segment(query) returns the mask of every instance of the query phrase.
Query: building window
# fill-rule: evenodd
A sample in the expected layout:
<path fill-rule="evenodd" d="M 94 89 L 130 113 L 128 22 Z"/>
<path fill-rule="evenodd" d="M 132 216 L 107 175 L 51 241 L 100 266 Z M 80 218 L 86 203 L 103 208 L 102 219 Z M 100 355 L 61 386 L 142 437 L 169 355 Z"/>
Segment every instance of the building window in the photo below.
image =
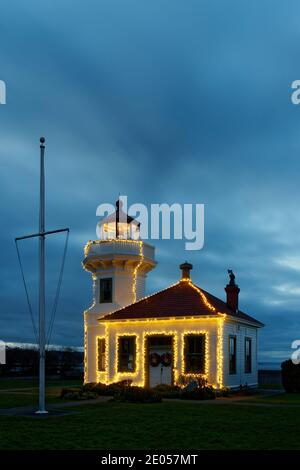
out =
<path fill-rule="evenodd" d="M 236 337 L 234 336 L 230 336 L 229 339 L 229 374 L 236 374 Z"/>
<path fill-rule="evenodd" d="M 102 278 L 104 279 L 100 279 L 100 303 L 111 303 L 112 301 L 112 278 Z"/>
<path fill-rule="evenodd" d="M 98 363 L 97 365 L 98 371 L 105 371 L 105 339 L 103 338 L 98 338 L 97 346 L 98 348 Z"/>
<path fill-rule="evenodd" d="M 185 373 L 196 373 L 203 374 L 205 371 L 205 334 L 193 334 L 189 335 L 184 335 L 184 349 Z"/>
<path fill-rule="evenodd" d="M 136 364 L 136 336 L 125 336 L 118 338 L 118 372 L 134 372 Z"/>
<path fill-rule="evenodd" d="M 252 342 L 250 338 L 245 338 L 245 373 L 251 373 L 252 371 Z"/>

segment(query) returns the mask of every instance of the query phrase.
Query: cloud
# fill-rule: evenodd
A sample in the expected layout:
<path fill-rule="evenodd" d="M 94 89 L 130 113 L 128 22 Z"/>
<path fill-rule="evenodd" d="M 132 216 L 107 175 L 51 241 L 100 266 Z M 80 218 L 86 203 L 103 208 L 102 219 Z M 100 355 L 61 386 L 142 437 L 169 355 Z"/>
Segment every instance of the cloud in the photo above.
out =
<path fill-rule="evenodd" d="M 282 285 L 274 286 L 275 291 L 276 291 L 285 296 L 300 296 L 300 286 L 293 284 L 280 284 Z"/>
<path fill-rule="evenodd" d="M 263 4 L 257 0 L 247 4 L 232 0 L 175 2 L 91 1 L 85 10 L 79 1 L 44 2 L 38 10 L 34 1 L 13 1 L 3 5 L 0 21 L 1 61 L 1 78 L 7 83 L 7 105 L 0 107 L 1 192 L 0 209 L 2 218 L 1 243 L 1 297 L 0 336 L 11 341 L 32 341 L 32 333 L 19 274 L 13 237 L 35 231 L 38 225 L 39 159 L 38 139 L 43 133 L 46 137 L 47 228 L 71 227 L 70 241 L 61 300 L 52 339 L 55 343 L 83 345 L 82 311 L 91 303 L 91 278 L 81 267 L 84 243 L 95 236 L 96 208 L 101 202 L 114 202 L 119 192 L 129 195 L 129 203 L 205 203 L 205 247 L 198 253 L 186 252 L 182 241 L 156 241 L 158 266 L 148 277 L 147 293 L 165 287 L 179 278 L 179 263 L 188 258 L 194 265 L 193 278 L 198 285 L 223 298 L 228 266 L 235 270 L 241 290 L 241 308 L 267 324 L 261 335 L 260 349 L 266 358 L 288 350 L 295 331 L 299 330 L 298 279 L 299 188 L 300 110 L 290 103 L 290 83 L 298 78 L 299 32 L 294 12 L 299 6 L 291 1 L 289 7 L 278 1 Z M 49 307 L 53 298 L 63 243 L 62 236 L 47 241 L 47 289 Z M 22 254 L 36 308 L 37 266 L 37 246 L 30 242 L 22 245 Z"/>
<path fill-rule="evenodd" d="M 292 270 L 299 271 L 300 271 L 300 257 L 298 256 L 287 256 L 283 258 L 275 260 L 278 264 L 284 267 L 286 267 Z"/>

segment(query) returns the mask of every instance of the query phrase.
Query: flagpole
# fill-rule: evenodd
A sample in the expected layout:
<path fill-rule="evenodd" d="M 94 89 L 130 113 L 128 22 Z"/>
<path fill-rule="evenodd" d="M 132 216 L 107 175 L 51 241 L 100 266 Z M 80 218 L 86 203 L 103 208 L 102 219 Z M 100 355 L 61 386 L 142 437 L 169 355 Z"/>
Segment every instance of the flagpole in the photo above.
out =
<path fill-rule="evenodd" d="M 39 407 L 38 414 L 44 414 L 48 413 L 45 408 L 45 234 L 45 179 L 44 168 L 45 138 L 41 137 L 40 140 L 40 202 L 39 225 L 39 234 L 40 232 L 39 241 Z"/>
<path fill-rule="evenodd" d="M 45 360 L 46 338 L 45 305 L 45 244 L 46 236 L 63 232 L 67 232 L 64 252 L 59 282 L 58 281 L 57 291 L 54 303 L 55 308 L 52 312 L 52 317 L 50 321 L 52 330 L 54 315 L 56 310 L 65 259 L 69 233 L 69 228 L 60 229 L 45 231 L 45 170 L 44 166 L 45 148 L 45 138 L 41 136 L 40 141 L 40 194 L 39 217 L 39 232 L 14 238 L 19 262 L 28 305 L 32 320 L 35 335 L 37 338 L 35 323 L 34 321 L 23 269 L 19 252 L 18 241 L 34 238 L 39 238 L 39 244 L 38 256 L 39 260 L 39 334 L 37 341 L 39 344 L 39 407 L 36 413 L 41 414 L 47 414 L 48 412 L 45 407 Z"/>

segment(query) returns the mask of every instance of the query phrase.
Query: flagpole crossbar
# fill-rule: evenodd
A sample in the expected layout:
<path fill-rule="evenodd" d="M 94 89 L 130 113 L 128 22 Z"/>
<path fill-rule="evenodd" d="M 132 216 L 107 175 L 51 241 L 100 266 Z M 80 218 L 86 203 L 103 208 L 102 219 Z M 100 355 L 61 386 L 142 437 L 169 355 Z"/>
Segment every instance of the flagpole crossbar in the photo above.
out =
<path fill-rule="evenodd" d="M 22 237 L 17 237 L 16 236 L 15 241 L 18 241 L 31 238 L 45 236 L 58 233 L 65 232 L 69 232 L 69 228 L 63 228 L 65 229 L 60 229 L 38 233 L 33 234 L 24 236 Z"/>

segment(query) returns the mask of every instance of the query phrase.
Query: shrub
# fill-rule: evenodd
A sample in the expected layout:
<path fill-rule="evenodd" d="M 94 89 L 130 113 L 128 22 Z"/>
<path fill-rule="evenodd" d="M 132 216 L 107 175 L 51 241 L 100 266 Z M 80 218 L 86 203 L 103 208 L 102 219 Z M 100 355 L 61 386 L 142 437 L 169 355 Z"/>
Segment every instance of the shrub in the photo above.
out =
<path fill-rule="evenodd" d="M 180 375 L 178 379 L 178 385 L 181 387 L 186 387 L 190 386 L 194 384 L 196 389 L 197 387 L 202 388 L 208 385 L 207 379 L 200 375 Z"/>
<path fill-rule="evenodd" d="M 81 388 L 82 391 L 89 391 L 94 393 L 98 395 L 99 396 L 112 396 L 119 390 L 130 386 L 132 382 L 132 380 L 124 380 L 122 381 L 117 382 L 107 385 L 106 384 L 99 382 L 100 383 L 95 383 L 91 382 L 91 383 L 84 384 Z"/>
<path fill-rule="evenodd" d="M 98 395 L 99 396 L 104 396 L 111 395 L 113 394 L 111 390 L 110 390 L 108 385 L 104 384 L 99 382 L 100 383 L 95 384 L 92 391 Z"/>
<path fill-rule="evenodd" d="M 175 386 L 163 384 L 159 384 L 152 389 L 157 393 L 163 398 L 180 398 L 180 396 L 181 390 L 179 386 L 173 385 Z"/>
<path fill-rule="evenodd" d="M 93 391 L 94 387 L 98 384 L 97 383 L 91 382 L 89 383 L 84 384 L 81 388 L 81 390 L 88 391 Z"/>
<path fill-rule="evenodd" d="M 230 388 L 226 387 L 223 387 L 220 389 L 215 390 L 217 398 L 218 397 L 226 397 L 230 396 L 231 391 Z"/>
<path fill-rule="evenodd" d="M 284 361 L 281 365 L 282 375 L 282 384 L 286 392 L 291 393 L 300 393 L 300 364 L 295 364 L 290 360 L 286 360 L 288 361 Z"/>
<path fill-rule="evenodd" d="M 153 389 L 134 386 L 124 387 L 118 389 L 115 393 L 114 398 L 116 401 L 136 403 L 157 403 L 161 401 L 161 396 Z"/>
<path fill-rule="evenodd" d="M 209 385 L 207 379 L 200 375 L 180 375 L 178 379 L 178 384 L 182 388 L 180 389 L 179 398 L 184 399 L 198 400 L 215 399 L 217 395 L 217 391 L 213 387 Z"/>
<path fill-rule="evenodd" d="M 126 389 L 130 388 L 131 384 L 132 384 L 132 380 L 122 380 L 124 381 L 115 382 L 107 386 L 108 388 L 108 394 L 113 396 Z"/>
<path fill-rule="evenodd" d="M 210 386 L 207 386 L 203 387 L 199 387 L 193 390 L 190 390 L 186 388 L 182 389 L 180 396 L 181 399 L 200 400 L 215 399 L 216 397 L 216 392 L 214 388 Z"/>
<path fill-rule="evenodd" d="M 91 391 L 87 390 L 85 391 L 81 389 L 63 388 L 61 391 L 60 398 L 70 400 L 84 400 L 93 399 L 97 398 L 97 394 Z"/>
<path fill-rule="evenodd" d="M 66 395 L 77 392 L 81 389 L 75 388 L 62 388 L 60 394 L 60 398 L 65 398 Z"/>

